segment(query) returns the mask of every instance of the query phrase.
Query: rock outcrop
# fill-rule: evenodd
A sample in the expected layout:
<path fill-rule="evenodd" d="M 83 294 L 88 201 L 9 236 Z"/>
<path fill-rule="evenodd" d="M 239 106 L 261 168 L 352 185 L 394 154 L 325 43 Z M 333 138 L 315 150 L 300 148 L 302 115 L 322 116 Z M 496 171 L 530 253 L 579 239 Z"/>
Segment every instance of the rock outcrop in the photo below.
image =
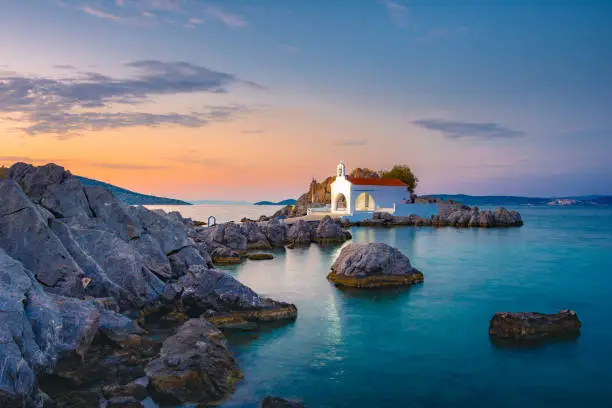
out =
<path fill-rule="evenodd" d="M 260 408 L 304 408 L 304 404 L 294 401 L 292 401 L 277 397 L 267 396 L 261 401 Z"/>
<path fill-rule="evenodd" d="M 329 216 L 325 216 L 318 224 L 317 228 L 314 235 L 314 240 L 319 243 L 325 244 L 334 243 L 341 243 L 348 240 L 352 238 L 351 233 L 335 222 Z"/>
<path fill-rule="evenodd" d="M 471 207 L 456 205 L 442 205 L 440 209 L 439 213 L 429 218 L 423 218 L 416 215 L 404 216 L 397 216 L 387 213 L 378 212 L 373 214 L 372 218 L 357 222 L 349 223 L 349 225 L 360 226 L 380 226 L 384 227 L 403 226 L 422 226 L 445 227 L 468 228 L 495 228 L 518 227 L 523 225 L 522 216 L 516 211 L 507 209 L 500 207 L 493 211 L 489 210 L 481 210 L 477 207 Z"/>
<path fill-rule="evenodd" d="M 247 227 L 231 224 L 205 232 L 180 214 L 127 206 L 100 187 L 85 187 L 61 166 L 51 165 L 39 167 L 19 163 L 10 168 L 0 184 L 0 360 L 0 407 L 41 407 L 50 399 L 59 398 L 62 406 L 72 406 L 71 393 L 61 394 L 52 381 L 59 378 L 77 389 L 87 383 L 86 407 L 102 402 L 104 406 L 140 406 L 145 387 L 130 383 L 144 375 L 144 367 L 157 355 L 159 343 L 183 316 L 198 318 L 166 344 L 161 356 L 148 367 L 159 395 L 170 396 L 180 401 L 192 399 L 192 381 L 196 381 L 197 392 L 209 402 L 231 391 L 231 384 L 223 379 L 223 372 L 236 372 L 235 364 L 210 322 L 220 327 L 244 324 L 255 325 L 278 320 L 293 320 L 298 315 L 295 306 L 260 296 L 228 274 L 212 269 L 212 258 L 241 259 L 239 253 L 246 250 L 249 242 L 274 246 L 286 233 L 284 224 L 272 222 L 265 226 Z M 169 370 L 175 370 L 175 377 L 163 377 Z M 104 389 L 96 381 L 110 382 Z M 138 389 L 137 396 L 127 390 Z M 160 322 L 171 322 L 164 328 Z"/>
<path fill-rule="evenodd" d="M 423 274 L 411 266 L 410 259 L 397 249 L 382 243 L 373 243 L 357 244 L 351 243 L 343 248 L 335 261 L 327 278 L 336 285 L 363 288 L 370 288 L 407 285 L 423 282 Z"/>
<path fill-rule="evenodd" d="M 525 340 L 529 341 L 538 340 L 542 340 L 559 337 L 576 336 L 580 334 L 581 323 L 575 311 L 571 310 L 562 310 L 555 314 L 545 314 L 533 312 L 503 312 L 497 313 L 491 318 L 489 329 L 489 335 L 493 338 L 512 340 Z"/>
<path fill-rule="evenodd" d="M 233 391 L 236 383 L 242 378 L 242 374 L 233 357 L 226 348 L 225 339 L 221 332 L 204 319 L 191 319 L 178 329 L 177 333 L 166 340 L 163 344 L 159 357 L 148 364 L 145 371 L 151 385 L 161 398 L 166 398 L 174 402 L 206 404 L 219 402 Z"/>

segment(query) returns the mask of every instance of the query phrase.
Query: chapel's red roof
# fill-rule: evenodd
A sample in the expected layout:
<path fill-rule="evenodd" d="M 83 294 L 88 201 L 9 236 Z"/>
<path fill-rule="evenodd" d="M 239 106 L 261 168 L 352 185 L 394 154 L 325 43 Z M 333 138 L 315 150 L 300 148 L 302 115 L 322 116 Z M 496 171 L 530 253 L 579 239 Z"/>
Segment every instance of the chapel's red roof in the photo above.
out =
<path fill-rule="evenodd" d="M 355 177 L 347 177 L 348 181 L 355 185 L 385 186 L 407 187 L 407 184 L 402 181 L 398 179 L 374 178 L 353 178 Z"/>

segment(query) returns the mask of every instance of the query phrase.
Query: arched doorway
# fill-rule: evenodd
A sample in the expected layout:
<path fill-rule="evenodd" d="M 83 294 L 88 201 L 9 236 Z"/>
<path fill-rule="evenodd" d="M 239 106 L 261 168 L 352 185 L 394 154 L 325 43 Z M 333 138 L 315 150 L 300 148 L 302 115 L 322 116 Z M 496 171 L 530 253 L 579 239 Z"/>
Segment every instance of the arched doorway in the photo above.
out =
<path fill-rule="evenodd" d="M 332 211 L 347 211 L 347 200 L 344 194 L 340 193 L 334 197 L 334 199 L 332 203 Z"/>
<path fill-rule="evenodd" d="M 370 193 L 364 192 L 357 196 L 355 203 L 355 211 L 374 211 L 375 207 L 375 201 L 373 196 Z"/>

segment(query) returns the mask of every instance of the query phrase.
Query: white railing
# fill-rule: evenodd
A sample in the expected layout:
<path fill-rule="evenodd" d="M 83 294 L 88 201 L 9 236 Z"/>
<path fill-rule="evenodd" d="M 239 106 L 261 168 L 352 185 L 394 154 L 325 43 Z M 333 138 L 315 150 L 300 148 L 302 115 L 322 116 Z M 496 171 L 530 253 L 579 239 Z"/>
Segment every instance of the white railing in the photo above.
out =
<path fill-rule="evenodd" d="M 327 205 L 328 206 L 320 207 L 316 207 L 308 208 L 307 210 L 307 214 L 310 215 L 314 213 L 322 213 L 331 212 L 331 206 Z"/>

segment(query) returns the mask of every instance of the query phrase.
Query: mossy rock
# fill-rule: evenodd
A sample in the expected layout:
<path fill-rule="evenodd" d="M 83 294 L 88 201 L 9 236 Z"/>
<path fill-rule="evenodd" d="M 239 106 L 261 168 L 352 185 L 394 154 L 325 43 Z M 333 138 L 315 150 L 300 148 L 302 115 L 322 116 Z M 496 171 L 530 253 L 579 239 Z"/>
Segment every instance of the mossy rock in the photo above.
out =
<path fill-rule="evenodd" d="M 250 253 L 252 254 L 248 254 L 247 257 L 250 260 L 269 260 L 274 259 L 274 256 L 272 254 L 266 253 Z"/>

